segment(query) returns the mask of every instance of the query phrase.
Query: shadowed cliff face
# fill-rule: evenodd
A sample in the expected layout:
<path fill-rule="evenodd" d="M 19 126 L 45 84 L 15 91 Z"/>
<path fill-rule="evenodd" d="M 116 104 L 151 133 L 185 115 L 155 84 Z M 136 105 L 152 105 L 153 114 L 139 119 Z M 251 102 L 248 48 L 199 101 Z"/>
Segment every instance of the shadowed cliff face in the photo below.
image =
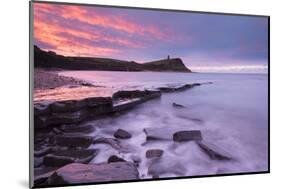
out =
<path fill-rule="evenodd" d="M 72 70 L 93 70 L 116 71 L 164 71 L 187 72 L 191 72 L 191 70 L 185 67 L 185 66 L 180 58 L 168 59 L 164 59 L 156 61 L 140 64 L 133 61 L 128 61 L 112 59 L 107 58 L 85 57 L 66 57 L 55 53 L 50 51 L 45 51 L 34 45 L 34 67 L 53 68 L 58 68 Z"/>
<path fill-rule="evenodd" d="M 144 70 L 157 71 L 174 71 L 187 72 L 191 72 L 191 70 L 185 67 L 185 66 L 180 58 L 175 58 L 173 59 L 164 59 L 156 61 L 146 63 L 142 64 L 142 66 Z"/>

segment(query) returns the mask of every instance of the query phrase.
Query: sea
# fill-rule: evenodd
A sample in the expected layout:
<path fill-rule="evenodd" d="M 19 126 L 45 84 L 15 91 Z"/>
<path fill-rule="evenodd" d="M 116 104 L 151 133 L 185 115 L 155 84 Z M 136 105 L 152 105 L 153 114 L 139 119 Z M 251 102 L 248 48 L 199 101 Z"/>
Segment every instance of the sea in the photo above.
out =
<path fill-rule="evenodd" d="M 185 91 L 172 93 L 163 93 L 160 99 L 151 100 L 139 105 L 133 109 L 117 116 L 108 117 L 100 120 L 88 121 L 97 128 L 91 135 L 98 136 L 111 137 L 118 128 L 126 130 L 132 134 L 132 138 L 122 141 L 122 145 L 127 146 L 130 152 L 119 152 L 104 144 L 93 145 L 92 148 L 97 148 L 101 150 L 97 157 L 93 159 L 91 163 L 101 163 L 111 155 L 117 155 L 127 160 L 137 157 L 141 160 L 138 168 L 141 178 L 152 178 L 151 172 L 157 174 L 160 178 L 167 177 L 190 176 L 268 171 L 268 145 L 269 118 L 268 74 L 192 73 L 158 72 L 131 72 L 87 71 L 61 71 L 60 75 L 81 79 L 107 88 L 122 89 L 148 89 L 169 84 L 179 84 L 212 82 L 212 84 L 198 86 Z M 201 130 L 203 141 L 216 147 L 230 156 L 232 160 L 213 160 L 194 142 L 177 143 L 170 140 L 146 142 L 146 136 L 144 129 L 172 130 L 178 128 L 185 130 Z M 162 156 L 158 161 L 145 158 L 145 152 L 150 149 L 160 149 L 164 151 Z M 182 104 L 184 108 L 175 108 L 172 103 Z"/>

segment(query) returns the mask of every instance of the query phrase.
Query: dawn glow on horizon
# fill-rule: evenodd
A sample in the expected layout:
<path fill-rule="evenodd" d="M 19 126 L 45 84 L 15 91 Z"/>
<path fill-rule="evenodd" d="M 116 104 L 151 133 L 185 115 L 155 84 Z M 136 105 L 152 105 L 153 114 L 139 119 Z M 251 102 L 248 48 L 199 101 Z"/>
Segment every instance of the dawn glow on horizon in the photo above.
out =
<path fill-rule="evenodd" d="M 179 12 L 102 7 L 38 3 L 34 3 L 34 44 L 44 50 L 51 51 L 66 56 L 102 57 L 132 61 L 140 63 L 167 58 L 168 55 L 172 58 L 178 57 L 182 59 L 185 65 L 192 70 L 196 71 L 211 72 L 267 72 L 268 68 L 268 19 L 265 17 L 239 16 L 227 15 L 207 14 L 187 12 Z"/>

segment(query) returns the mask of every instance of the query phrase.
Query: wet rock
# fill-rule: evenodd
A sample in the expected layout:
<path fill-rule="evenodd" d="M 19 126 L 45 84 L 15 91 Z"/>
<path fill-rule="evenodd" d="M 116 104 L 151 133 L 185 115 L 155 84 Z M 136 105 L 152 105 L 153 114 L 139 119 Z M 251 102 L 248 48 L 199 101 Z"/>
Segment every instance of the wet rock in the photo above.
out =
<path fill-rule="evenodd" d="M 47 148 L 42 148 L 44 149 L 34 151 L 34 157 L 41 157 L 52 152 L 54 150 L 50 147 L 45 147 Z"/>
<path fill-rule="evenodd" d="M 85 149 L 75 150 L 71 149 L 73 150 L 59 150 L 51 154 L 48 154 L 44 159 L 44 165 L 54 167 L 58 167 L 66 165 L 70 163 L 88 163 L 98 154 L 99 150 L 97 149 Z"/>
<path fill-rule="evenodd" d="M 128 98 L 132 99 L 133 98 L 137 98 L 142 97 L 146 95 L 146 92 L 145 91 L 135 90 L 132 90 L 128 91 L 119 91 L 113 94 L 113 99 L 124 98 Z"/>
<path fill-rule="evenodd" d="M 55 127 L 54 127 L 52 131 L 56 134 L 59 134 L 57 135 L 62 134 L 62 131 L 59 129 Z"/>
<path fill-rule="evenodd" d="M 91 136 L 71 135 L 57 135 L 59 136 L 55 136 L 55 144 L 59 146 L 65 146 L 75 148 L 80 147 L 85 148 L 89 147 L 92 143 L 93 142 L 93 138 Z"/>
<path fill-rule="evenodd" d="M 86 106 L 86 102 L 83 100 L 69 100 L 65 101 L 55 102 L 50 105 L 51 109 L 53 113 L 67 112 L 71 112 L 79 110 L 85 107 Z"/>
<path fill-rule="evenodd" d="M 110 156 L 107 162 L 109 163 L 120 162 L 127 162 L 125 160 L 117 156 L 113 155 L 111 156 Z"/>
<path fill-rule="evenodd" d="M 186 85 L 177 86 L 173 86 L 161 87 L 157 88 L 162 92 L 166 92 L 167 93 L 172 92 L 176 92 L 183 91 L 187 89 L 191 88 L 194 86 L 191 84 L 184 84 Z"/>
<path fill-rule="evenodd" d="M 40 116 L 34 115 L 34 127 L 35 129 L 39 129 L 46 128 L 48 125 L 48 118 L 45 116 Z"/>
<path fill-rule="evenodd" d="M 41 158 L 34 158 L 34 168 L 36 168 L 40 167 L 43 163 L 43 157 L 39 157 Z"/>
<path fill-rule="evenodd" d="M 173 107 L 179 108 L 183 108 L 186 107 L 180 104 L 174 103 L 173 104 L 172 103 Z"/>
<path fill-rule="evenodd" d="M 46 127 L 67 124 L 76 124 L 90 118 L 104 114 L 108 113 L 113 112 L 112 106 L 113 104 L 111 97 L 90 97 L 85 99 L 75 100 L 69 100 L 53 102 L 45 103 L 36 103 L 33 110 L 37 112 L 34 117 L 35 128 L 42 128 Z"/>
<path fill-rule="evenodd" d="M 161 92 L 159 91 L 151 90 L 146 90 L 142 91 L 138 90 L 133 90 L 135 91 L 119 91 L 113 94 L 114 103 L 113 110 L 115 112 L 127 110 L 132 108 L 139 104 L 140 104 L 148 100 L 160 97 L 161 96 Z"/>
<path fill-rule="evenodd" d="M 112 98 L 110 97 L 92 97 L 85 99 L 87 106 L 90 107 L 105 106 L 103 107 L 108 108 L 112 107 Z"/>
<path fill-rule="evenodd" d="M 128 139 L 132 137 L 132 135 L 128 132 L 122 129 L 118 129 L 114 134 L 114 137 L 122 139 Z"/>
<path fill-rule="evenodd" d="M 173 138 L 173 134 L 178 131 L 182 130 L 184 128 L 172 128 L 161 127 L 157 128 L 146 128 L 143 130 L 146 135 L 146 139 L 147 141 L 152 140 L 172 140 Z"/>
<path fill-rule="evenodd" d="M 52 167 L 59 167 L 75 162 L 75 158 L 63 156 L 58 156 L 51 154 L 49 154 L 44 157 L 44 161 L 43 162 L 45 166 Z"/>
<path fill-rule="evenodd" d="M 50 117 L 46 118 L 46 125 L 56 125 L 69 124 L 78 123 L 84 120 L 89 116 L 89 112 L 86 110 L 82 110 L 84 109 L 74 112 L 70 112 L 52 113 L 52 115 Z"/>
<path fill-rule="evenodd" d="M 40 115 L 46 114 L 44 115 L 46 115 L 50 113 L 50 109 L 49 104 L 50 106 L 51 102 L 43 102 L 45 103 L 41 102 L 43 103 L 35 103 L 34 106 L 34 114 L 35 116 Z"/>
<path fill-rule="evenodd" d="M 138 98 L 137 99 L 133 99 L 119 100 L 114 102 L 113 111 L 114 112 L 118 112 L 127 110 L 131 109 L 137 105 L 143 102 L 142 99 Z"/>
<path fill-rule="evenodd" d="M 34 185 L 35 187 L 47 185 L 47 182 L 46 182 L 49 176 L 50 176 L 54 173 L 57 168 L 49 167 L 41 167 L 39 168 L 35 168 L 34 171 Z"/>
<path fill-rule="evenodd" d="M 100 137 L 99 138 L 95 138 L 92 143 L 94 144 L 98 144 L 102 143 L 104 144 L 108 144 L 114 148 L 114 149 L 118 150 L 118 151 L 122 149 L 122 147 L 120 143 L 117 139 L 112 138 L 108 138 Z"/>
<path fill-rule="evenodd" d="M 208 143 L 203 141 L 197 141 L 198 146 L 213 160 L 231 160 L 232 158 L 230 154 L 224 150 L 213 144 L 209 142 Z"/>
<path fill-rule="evenodd" d="M 90 133 L 95 131 L 95 127 L 94 127 L 91 125 L 90 124 L 80 125 L 72 124 L 74 125 L 63 125 L 61 129 L 64 131 L 62 132 L 69 133 Z"/>
<path fill-rule="evenodd" d="M 147 150 L 146 153 L 146 158 L 150 159 L 151 158 L 158 158 L 162 156 L 164 152 L 163 150 L 159 149 L 149 149 L 151 150 Z"/>
<path fill-rule="evenodd" d="M 65 184 L 75 184 L 99 182 L 119 181 L 130 180 L 134 180 L 139 179 L 138 172 L 136 168 L 132 163 L 126 162 L 115 162 L 117 163 L 103 164 L 87 164 L 73 163 L 60 168 L 53 174 L 48 178 L 48 184 L 52 185 Z"/>
<path fill-rule="evenodd" d="M 202 84 L 198 83 L 193 83 L 192 86 L 200 86 Z"/>
<path fill-rule="evenodd" d="M 202 140 L 202 138 L 201 131 L 197 130 L 192 130 L 188 131 L 179 131 L 173 134 L 173 140 L 177 142 L 181 142 L 194 140 L 198 141 Z"/>

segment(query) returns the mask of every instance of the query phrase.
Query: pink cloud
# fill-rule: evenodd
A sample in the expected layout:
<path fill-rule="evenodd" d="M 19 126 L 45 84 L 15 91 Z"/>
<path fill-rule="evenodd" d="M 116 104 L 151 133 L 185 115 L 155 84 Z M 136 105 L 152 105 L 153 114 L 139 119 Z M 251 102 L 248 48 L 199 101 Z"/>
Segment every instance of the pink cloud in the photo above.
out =
<path fill-rule="evenodd" d="M 85 56 L 110 56 L 120 53 L 122 49 L 114 48 L 114 45 L 120 45 L 129 48 L 143 48 L 146 46 L 143 42 L 134 40 L 134 38 L 130 38 L 130 36 L 135 35 L 143 36 L 148 38 L 155 39 L 154 38 L 163 40 L 167 38 L 167 34 L 163 33 L 160 29 L 154 26 L 143 26 L 128 20 L 120 15 L 116 15 L 104 14 L 92 7 L 90 10 L 86 7 L 69 5 L 60 5 L 36 3 L 34 5 L 34 36 L 36 41 L 45 43 L 53 47 L 52 49 L 45 49 L 47 50 L 51 50 L 64 55 L 74 56 L 78 55 Z M 104 35 L 104 33 L 98 29 L 89 31 L 85 30 L 83 23 L 89 25 L 102 27 L 107 29 L 126 33 L 127 37 L 123 38 L 119 36 Z M 63 27 L 59 18 L 69 21 L 77 20 L 80 24 L 78 29 L 67 27 Z M 75 37 L 85 39 L 91 42 L 105 41 L 113 46 L 103 46 L 86 43 L 81 41 L 73 40 Z M 62 34 L 67 32 L 67 36 Z"/>

